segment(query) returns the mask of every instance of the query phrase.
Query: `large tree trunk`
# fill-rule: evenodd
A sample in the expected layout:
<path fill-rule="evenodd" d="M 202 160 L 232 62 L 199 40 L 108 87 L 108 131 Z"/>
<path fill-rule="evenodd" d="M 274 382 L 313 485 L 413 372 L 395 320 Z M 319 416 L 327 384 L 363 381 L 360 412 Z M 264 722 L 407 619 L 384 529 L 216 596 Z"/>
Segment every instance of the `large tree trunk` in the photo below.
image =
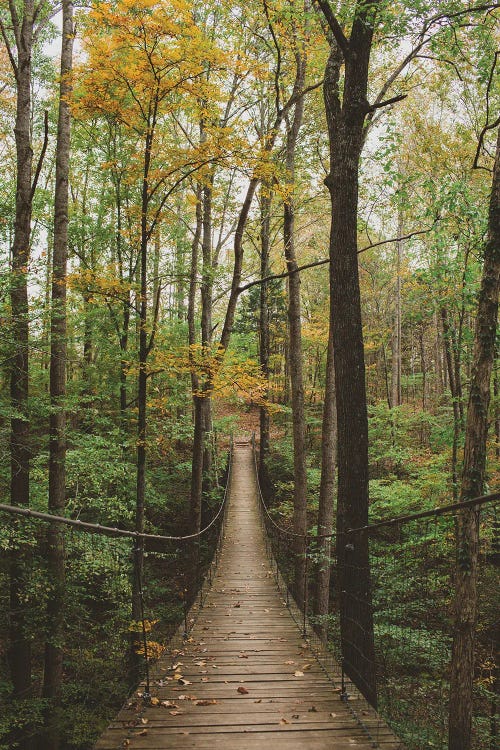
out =
<path fill-rule="evenodd" d="M 369 557 L 367 535 L 347 535 L 346 530 L 366 525 L 368 518 L 368 429 L 364 356 L 358 264 L 357 229 L 359 162 L 364 140 L 364 123 L 367 112 L 367 88 L 369 61 L 373 32 L 371 17 L 374 11 L 373 3 L 368 2 L 357 9 L 349 42 L 343 41 L 345 65 L 345 74 L 342 104 L 340 99 L 338 51 L 334 44 L 325 71 L 324 98 L 330 145 L 330 173 L 326 180 L 331 199 L 332 215 L 330 238 L 330 260 L 331 320 L 335 358 L 335 373 L 337 396 L 338 449 L 337 554 L 339 580 L 341 640 L 344 668 L 371 704 L 377 706 Z"/>
<path fill-rule="evenodd" d="M 71 90 L 70 76 L 72 68 L 72 58 L 74 31 L 73 26 L 73 5 L 71 0 L 63 0 L 63 13 L 60 91 L 56 159 L 56 177 L 54 211 L 54 236 L 51 321 L 50 378 L 50 395 L 51 403 L 49 457 L 49 511 L 55 515 L 64 515 L 65 502 L 66 420 L 66 409 L 64 401 L 66 394 L 66 284 L 68 245 L 68 196 L 71 120 L 69 101 Z M 44 678 L 42 696 L 48 702 L 45 714 L 45 731 L 41 745 L 44 750 L 58 750 L 60 743 L 60 713 L 59 702 L 63 673 L 63 658 L 65 571 L 64 533 L 58 524 L 50 524 L 48 532 L 47 556 L 50 586 L 47 607 L 47 638 L 45 650 Z"/>
<path fill-rule="evenodd" d="M 325 391 L 323 413 L 322 438 L 321 473 L 317 528 L 319 537 L 318 548 L 318 563 L 316 575 L 316 593 L 314 605 L 314 614 L 317 618 L 316 632 L 326 642 L 328 631 L 329 597 L 331 562 L 330 558 L 331 550 L 331 537 L 333 528 L 335 477 L 337 450 L 337 424 L 333 338 L 330 329 L 328 343 Z"/>
<path fill-rule="evenodd" d="M 482 280 L 478 306 L 474 344 L 474 363 L 467 414 L 463 468 L 460 499 L 464 501 L 483 494 L 485 473 L 491 374 L 494 361 L 500 280 L 500 129 L 498 135 L 489 210 L 488 236 L 485 248 Z M 460 512 L 457 533 L 457 564 L 454 601 L 455 623 L 451 677 L 449 729 L 449 750 L 469 750 L 471 743 L 474 665 L 474 640 L 476 620 L 479 537 L 479 512 L 473 508 Z"/>
<path fill-rule="evenodd" d="M 11 18 L 17 38 L 17 66 L 16 70 L 17 104 L 15 125 L 16 159 L 16 197 L 15 226 L 12 250 L 12 268 L 10 294 L 12 313 L 12 334 L 13 350 L 11 361 L 10 390 L 12 410 L 10 442 L 11 464 L 10 498 L 13 505 L 29 505 L 30 459 L 30 425 L 28 407 L 29 382 L 28 359 L 29 335 L 27 269 L 29 264 L 32 202 L 32 165 L 33 155 L 30 136 L 31 114 L 31 61 L 33 38 L 33 0 L 25 0 L 21 22 L 13 13 Z M 31 694 L 31 645 L 26 633 L 27 615 L 24 592 L 29 565 L 29 551 L 17 550 L 12 555 L 10 571 L 10 651 L 9 655 L 14 699 L 26 699 Z M 32 746 L 32 741 L 21 736 L 15 738 L 24 750 Z"/>

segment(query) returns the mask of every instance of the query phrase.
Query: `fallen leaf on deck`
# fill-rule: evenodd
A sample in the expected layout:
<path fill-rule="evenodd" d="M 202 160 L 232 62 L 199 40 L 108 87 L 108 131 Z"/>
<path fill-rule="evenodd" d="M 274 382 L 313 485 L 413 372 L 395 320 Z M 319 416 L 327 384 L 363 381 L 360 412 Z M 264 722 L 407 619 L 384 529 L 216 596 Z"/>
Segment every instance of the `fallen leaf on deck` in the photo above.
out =
<path fill-rule="evenodd" d="M 196 701 L 195 705 L 200 706 L 206 706 L 213 705 L 217 704 L 217 700 L 210 700 L 204 699 L 206 700 L 200 700 Z"/>
<path fill-rule="evenodd" d="M 178 681 L 179 684 L 184 685 L 188 685 L 192 684 L 192 682 L 188 680 L 183 678 L 179 678 Z"/>
<path fill-rule="evenodd" d="M 284 718 L 281 718 L 279 724 L 282 725 L 286 725 L 290 723 L 289 721 Z"/>
<path fill-rule="evenodd" d="M 173 710 L 175 711 L 170 711 L 169 714 L 173 716 L 181 715 L 185 713 L 185 711 L 181 710 Z"/>
<path fill-rule="evenodd" d="M 202 677 L 201 680 L 203 682 L 208 682 L 209 680 L 209 678 L 207 677 Z"/>
<path fill-rule="evenodd" d="M 238 602 L 232 606 L 235 608 L 239 608 L 241 607 L 241 603 L 239 602 Z"/>
<path fill-rule="evenodd" d="M 238 692 L 241 694 L 248 694 L 249 691 L 244 687 L 243 686 L 239 686 L 237 689 L 237 693 Z"/>
<path fill-rule="evenodd" d="M 137 736 L 146 736 L 148 734 L 148 730 L 146 729 L 144 729 L 137 733 Z"/>
<path fill-rule="evenodd" d="M 331 714 L 330 712 L 330 717 L 332 718 L 336 718 L 337 714 L 332 712 Z"/>
<path fill-rule="evenodd" d="M 150 699 L 150 704 L 154 706 L 158 705 L 159 703 L 159 699 L 156 697 L 154 697 Z"/>
<path fill-rule="evenodd" d="M 177 704 L 169 700 L 164 700 L 166 701 L 162 701 L 160 705 L 166 708 L 170 708 L 175 709 L 179 708 Z"/>
<path fill-rule="evenodd" d="M 306 664 L 302 666 L 302 670 L 305 671 L 311 669 L 312 665 L 313 664 Z"/>
<path fill-rule="evenodd" d="M 296 677 L 300 677 L 304 676 L 304 673 L 302 671 L 298 670 L 294 672 L 294 676 Z"/>
<path fill-rule="evenodd" d="M 292 717 L 294 719 L 298 719 L 300 718 L 299 714 L 293 714 Z"/>
<path fill-rule="evenodd" d="M 197 696 L 187 694 L 183 694 L 178 697 L 178 700 L 184 700 L 193 701 L 197 700 Z"/>
<path fill-rule="evenodd" d="M 262 703 L 262 699 L 256 699 L 258 700 L 254 700 L 254 703 L 258 704 Z"/>
<path fill-rule="evenodd" d="M 289 660 L 284 662 L 285 665 L 291 665 L 295 664 L 295 661 L 291 660 Z"/>

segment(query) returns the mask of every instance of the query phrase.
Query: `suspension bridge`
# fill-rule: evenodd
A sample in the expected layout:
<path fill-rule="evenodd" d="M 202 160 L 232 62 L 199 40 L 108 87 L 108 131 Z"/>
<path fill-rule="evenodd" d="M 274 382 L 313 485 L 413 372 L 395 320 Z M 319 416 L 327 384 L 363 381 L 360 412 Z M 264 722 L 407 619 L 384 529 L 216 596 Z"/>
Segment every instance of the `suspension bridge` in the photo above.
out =
<path fill-rule="evenodd" d="M 112 750 L 127 746 L 138 749 L 183 748 L 258 749 L 271 743 L 273 748 L 347 750 L 354 747 L 370 748 L 374 741 L 387 750 L 395 750 L 402 746 L 366 703 L 359 711 L 360 722 L 342 699 L 340 668 L 332 675 L 327 674 L 315 656 L 315 652 L 292 617 L 276 584 L 267 553 L 260 519 L 252 449 L 250 443 L 235 443 L 226 528 L 219 563 L 212 587 L 185 644 L 159 660 L 149 687 L 151 697 L 145 705 L 141 699 L 146 686 L 142 685 L 133 699 L 129 700 L 96 745 L 96 750 Z"/>
<path fill-rule="evenodd" d="M 111 701 L 103 707 L 103 689 L 95 701 L 91 683 L 71 714 L 71 702 L 62 695 L 64 736 L 60 746 L 100 750 L 177 748 L 253 750 L 272 743 L 276 750 L 374 748 L 385 750 L 447 749 L 447 707 L 452 635 L 450 587 L 456 513 L 464 508 L 455 505 L 389 520 L 369 526 L 376 655 L 374 667 L 379 685 L 379 715 L 344 672 L 335 600 L 330 618 L 330 650 L 317 636 L 311 619 L 307 564 L 314 565 L 314 544 L 305 541 L 306 575 L 301 609 L 295 604 L 290 559 L 293 533 L 276 523 L 259 490 L 254 442 L 242 438 L 233 442 L 224 498 L 203 532 L 187 537 L 148 535 L 4 505 L 0 509 L 6 522 L 0 540 L 4 550 L 4 580 L 13 561 L 29 581 L 21 613 L 9 604 L 11 629 L 2 638 L 15 648 L 30 620 L 43 622 L 44 601 L 36 592 L 51 585 L 44 559 L 46 524 L 64 528 L 68 582 L 79 593 L 78 613 L 67 602 L 67 621 L 79 643 L 73 644 L 69 632 L 65 647 L 67 680 L 85 661 L 98 632 L 103 644 L 96 663 L 103 665 L 121 649 L 125 653 L 131 630 L 143 677 L 138 686 L 136 677 L 129 678 L 130 695 L 109 724 Z M 495 513 L 499 493 L 474 501 L 481 530 L 480 560 L 481 570 L 475 677 L 473 750 L 493 750 L 497 744 L 496 619 L 494 600 L 482 595 L 498 584 L 499 528 Z M 37 676 L 12 709 L 14 732 L 7 736 L 7 747 L 37 747 L 37 737 L 43 737 L 44 727 L 31 719 L 18 731 L 18 706 L 36 705 Z M 125 603 L 130 595 L 132 560 L 140 547 L 146 550 L 140 588 L 142 617 L 131 625 Z M 178 590 L 183 621 L 165 646 L 152 640 L 156 622 L 167 619 Z M 95 742 L 77 741 L 79 710 L 83 705 L 98 726 L 109 725 Z M 87 609 L 81 612 L 82 591 L 93 589 L 84 600 Z M 118 678 L 115 699 L 126 694 Z M 86 677 L 99 683 L 100 674 Z"/>

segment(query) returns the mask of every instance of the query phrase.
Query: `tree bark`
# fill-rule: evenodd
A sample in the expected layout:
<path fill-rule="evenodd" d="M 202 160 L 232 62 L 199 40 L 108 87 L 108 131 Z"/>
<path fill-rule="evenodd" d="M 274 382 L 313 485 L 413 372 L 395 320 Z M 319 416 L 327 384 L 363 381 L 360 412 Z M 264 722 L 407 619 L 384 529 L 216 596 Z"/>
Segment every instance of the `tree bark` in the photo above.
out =
<path fill-rule="evenodd" d="M 494 363 L 500 280 L 500 129 L 498 133 L 489 210 L 488 235 L 484 253 L 484 261 L 475 330 L 473 368 L 467 414 L 463 468 L 460 499 L 464 501 L 483 494 L 485 473 L 491 374 Z M 452 657 L 449 726 L 449 750 L 467 750 L 471 747 L 474 665 L 474 648 L 477 602 L 477 587 L 479 540 L 479 512 L 474 509 L 467 509 L 459 514 L 457 534 L 457 564 L 454 601 L 455 627 Z"/>
<path fill-rule="evenodd" d="M 32 204 L 32 165 L 33 155 L 30 132 L 31 118 L 31 63 L 34 23 L 34 0 L 24 0 L 22 19 L 19 19 L 11 5 L 11 19 L 16 38 L 17 58 L 15 70 L 17 90 L 16 115 L 14 128 L 16 149 L 16 193 L 14 237 L 11 252 L 12 264 L 10 294 L 12 313 L 12 332 L 13 352 L 11 360 L 10 387 L 11 404 L 14 415 L 11 419 L 10 448 L 11 460 L 10 495 L 12 505 L 28 506 L 30 498 L 30 425 L 28 406 L 29 386 L 29 360 L 28 356 L 29 338 L 27 269 L 29 264 Z M 26 633 L 27 614 L 24 592 L 29 569 L 29 552 L 22 549 L 12 552 L 10 568 L 10 651 L 9 655 L 14 699 L 27 699 L 32 690 L 31 666 L 31 645 Z M 26 750 L 32 746 L 32 741 L 24 736 L 21 729 L 14 736 L 20 747 Z"/>
<path fill-rule="evenodd" d="M 394 322 L 392 344 L 392 369 L 391 406 L 396 407 L 400 406 L 402 402 L 401 385 L 402 358 L 401 351 L 402 346 L 401 335 L 401 268 L 403 253 L 403 241 L 401 240 L 396 242 L 396 276 L 395 293 Z M 398 222 L 398 236 L 401 237 L 404 231 L 402 217 L 400 216 Z"/>
<path fill-rule="evenodd" d="M 54 207 L 54 232 L 52 290 L 50 369 L 50 398 L 51 402 L 49 456 L 49 511 L 55 515 L 64 515 L 66 487 L 65 465 L 66 459 L 66 409 L 64 401 L 66 394 L 66 332 L 67 324 L 66 301 L 66 285 L 68 246 L 68 198 L 71 122 L 69 99 L 72 90 L 71 81 L 74 30 L 73 25 L 73 0 L 64 0 L 62 30 L 58 127 L 56 154 L 56 177 Z M 48 702 L 45 712 L 45 728 L 41 745 L 44 750 L 57 750 L 60 746 L 60 712 L 59 703 L 63 673 L 63 657 L 65 574 L 64 532 L 58 524 L 51 524 L 48 529 L 47 548 L 48 572 L 50 585 L 47 607 L 47 639 L 45 649 L 44 677 L 42 695 Z"/>
<path fill-rule="evenodd" d="M 358 266 L 357 228 L 359 163 L 364 140 L 364 123 L 368 112 L 367 95 L 369 63 L 373 34 L 373 18 L 377 4 L 370 0 L 356 7 L 349 41 L 326 16 L 337 43 L 332 45 L 325 72 L 324 95 L 330 147 L 330 172 L 325 181 L 330 192 L 332 216 L 330 235 L 330 272 L 331 318 L 335 356 L 335 375 L 337 394 L 338 453 L 337 554 L 339 580 L 341 641 L 344 668 L 370 703 L 377 707 L 369 554 L 367 535 L 346 534 L 348 529 L 363 526 L 368 522 L 368 429 L 364 353 Z M 345 71 L 342 101 L 339 88 L 339 46 L 343 52 Z"/>
<path fill-rule="evenodd" d="M 318 556 L 319 560 L 316 575 L 316 594 L 314 606 L 314 614 L 317 619 L 316 631 L 322 640 L 327 641 L 328 629 L 329 599 L 331 562 L 330 558 L 331 550 L 331 537 L 333 529 L 335 478 L 337 451 L 337 425 L 334 358 L 333 337 L 330 329 L 329 334 L 327 355 L 325 393 L 323 412 L 322 437 L 321 472 L 317 528 L 319 537 L 318 548 Z"/>
<path fill-rule="evenodd" d="M 304 598 L 306 567 L 307 499 L 307 484 L 304 391 L 300 289 L 301 285 L 299 273 L 292 273 L 288 278 L 289 365 L 290 371 L 294 461 L 293 529 L 295 536 L 295 566 L 294 585 L 296 601 L 301 609 L 305 604 Z M 286 187 L 289 194 L 284 204 L 284 220 L 283 227 L 284 249 L 288 272 L 294 272 L 298 267 L 295 249 L 295 218 L 294 203 L 295 155 L 300 128 L 303 120 L 304 104 L 304 97 L 300 96 L 296 104 L 292 121 L 287 128 L 285 149 Z M 306 58 L 304 50 L 296 50 L 296 76 L 294 84 L 294 93 L 298 94 L 304 87 L 306 68 Z"/>
<path fill-rule="evenodd" d="M 259 358 L 261 370 L 266 382 L 266 399 L 269 394 L 269 365 L 270 343 L 269 318 L 269 282 L 264 281 L 260 286 L 259 329 Z M 261 185 L 260 198 L 260 239 L 261 251 L 260 274 L 262 280 L 270 276 L 270 225 L 272 197 L 269 184 L 265 182 Z M 270 444 L 270 423 L 269 412 L 265 406 L 260 406 L 259 474 L 261 486 L 265 493 L 268 483 L 266 460 L 269 454 Z"/>

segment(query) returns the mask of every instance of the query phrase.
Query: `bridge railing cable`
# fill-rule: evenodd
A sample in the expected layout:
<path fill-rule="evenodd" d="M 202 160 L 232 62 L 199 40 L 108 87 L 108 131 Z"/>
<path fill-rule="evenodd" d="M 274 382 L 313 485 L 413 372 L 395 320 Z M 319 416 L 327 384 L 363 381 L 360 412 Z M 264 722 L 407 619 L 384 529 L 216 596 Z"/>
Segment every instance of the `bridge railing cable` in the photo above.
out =
<path fill-rule="evenodd" d="M 57 516 L 29 508 L 0 504 L 0 611 L 6 615 L 0 618 L 0 746 L 15 748 L 32 737 L 37 743 L 44 733 L 44 715 L 51 706 L 44 692 L 43 664 L 45 643 L 54 639 L 54 627 L 47 614 L 47 604 L 53 589 L 61 583 L 52 579 L 47 562 L 47 532 L 51 528 L 57 527 L 64 552 L 65 578 L 65 600 L 56 644 L 62 652 L 64 674 L 62 690 L 52 707 L 58 711 L 63 746 L 83 749 L 91 747 L 128 694 L 134 692 L 134 701 L 151 701 L 152 685 L 160 680 L 184 682 L 181 664 L 169 672 L 157 671 L 156 661 L 172 638 L 181 649 L 204 602 L 217 565 L 223 536 L 232 470 L 232 444 L 231 440 L 223 494 L 207 514 L 211 516 L 202 530 L 186 535 L 142 533 L 86 520 Z M 31 647 L 32 674 L 24 693 L 11 697 L 13 664 L 16 660 L 16 649 L 25 649 L 28 642 Z M 139 569 L 141 574 L 136 586 L 140 600 L 139 617 L 131 621 L 131 601 L 134 579 Z M 16 598 L 11 592 L 14 579 L 21 595 Z M 142 567 L 133 562 L 139 553 L 144 554 Z"/>
<path fill-rule="evenodd" d="M 479 531 L 478 564 L 478 599 L 475 632 L 473 730 L 472 750 L 497 750 L 499 738 L 499 708 L 500 704 L 498 594 L 500 558 L 500 522 L 498 516 L 499 493 L 493 493 L 464 502 L 379 521 L 347 532 L 347 545 L 355 545 L 363 533 L 369 539 L 372 612 L 375 650 L 369 664 L 363 662 L 370 658 L 357 647 L 358 638 L 349 639 L 349 634 L 365 627 L 366 618 L 359 614 L 366 602 L 350 601 L 346 607 L 347 621 L 341 637 L 336 547 L 339 542 L 334 531 L 331 537 L 330 568 L 330 605 L 327 643 L 317 636 L 317 620 L 313 614 L 316 566 L 321 537 L 311 533 L 301 536 L 306 559 L 304 589 L 298 593 L 294 579 L 294 542 L 297 538 L 284 517 L 267 504 L 259 487 L 262 518 L 273 572 L 283 597 L 309 645 L 314 649 L 342 698 L 377 746 L 382 745 L 389 724 L 407 750 L 447 750 L 451 660 L 454 629 L 453 603 L 457 565 L 466 565 L 467 555 L 457 535 L 460 513 L 473 510 L 476 514 Z M 379 721 L 364 701 L 364 674 L 376 674 L 378 699 L 377 712 L 385 721 Z M 359 576 L 360 572 L 346 557 L 346 575 Z M 253 439 L 256 474 L 258 483 L 257 456 Z"/>

